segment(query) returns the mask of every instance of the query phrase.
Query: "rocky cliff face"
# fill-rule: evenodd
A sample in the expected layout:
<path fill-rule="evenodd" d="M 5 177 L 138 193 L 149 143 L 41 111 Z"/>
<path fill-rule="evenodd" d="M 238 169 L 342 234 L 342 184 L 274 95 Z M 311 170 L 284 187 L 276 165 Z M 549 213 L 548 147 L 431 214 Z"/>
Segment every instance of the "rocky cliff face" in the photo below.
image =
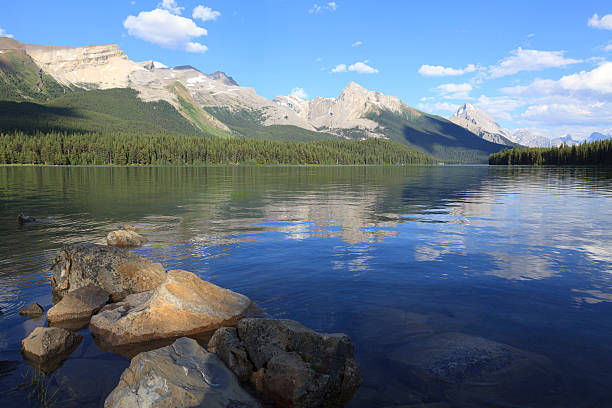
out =
<path fill-rule="evenodd" d="M 448 118 L 451 122 L 463 127 L 482 138 L 491 142 L 510 146 L 514 145 L 513 139 L 511 134 L 508 130 L 501 128 L 489 114 L 478 108 L 468 103 L 464 103 L 454 115 Z"/>
<path fill-rule="evenodd" d="M 304 101 L 294 95 L 276 97 L 273 101 L 277 104 L 290 109 L 317 129 L 325 129 L 333 132 L 345 129 L 362 129 L 369 137 L 384 136 L 374 131 L 380 127 L 378 123 L 366 118 L 367 114 L 381 110 L 387 110 L 398 113 L 411 108 L 404 104 L 399 98 L 368 90 L 354 82 L 350 82 L 341 93 L 337 99 L 318 97 L 312 100 Z M 419 111 L 413 110 L 415 114 L 419 115 Z"/>
<path fill-rule="evenodd" d="M 130 60 L 117 45 L 108 45 L 77 47 L 54 47 L 31 45 L 25 45 L 25 50 L 40 67 L 48 74 L 52 76 L 60 83 L 64 85 L 75 85 L 81 87 L 92 87 L 103 89 L 118 87 L 127 87 L 129 83 L 128 78 L 130 73 L 138 69 L 144 69 L 138 64 Z"/>

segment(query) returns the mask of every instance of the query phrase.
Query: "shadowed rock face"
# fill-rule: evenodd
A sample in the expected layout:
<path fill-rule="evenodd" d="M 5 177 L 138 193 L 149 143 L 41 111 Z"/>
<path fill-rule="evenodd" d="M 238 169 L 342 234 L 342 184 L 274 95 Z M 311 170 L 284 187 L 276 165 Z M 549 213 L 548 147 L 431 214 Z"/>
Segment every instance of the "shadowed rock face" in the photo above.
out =
<path fill-rule="evenodd" d="M 272 399 L 277 406 L 310 408 L 321 407 L 341 407 L 351 399 L 361 383 L 359 369 L 353 358 L 354 349 L 350 338 L 344 334 L 320 334 L 292 320 L 250 319 L 242 319 L 236 328 L 222 328 L 217 331 L 209 343 L 209 350 L 216 353 L 243 382 L 250 381 L 264 395 Z"/>
<path fill-rule="evenodd" d="M 180 338 L 171 345 L 152 351 L 141 353 L 132 359 L 130 366 L 122 375 L 118 385 L 107 397 L 104 408 L 177 407 L 236 408 L 259 408 L 260 404 L 244 390 L 240 386 L 235 376 L 216 355 L 205 351 L 194 339 Z"/>
<path fill-rule="evenodd" d="M 101 348 L 132 356 L 137 351 L 150 350 L 161 344 L 168 344 L 180 337 L 187 336 L 197 338 L 203 342 L 207 341 L 218 328 L 224 326 L 235 326 L 241 318 L 254 314 L 257 309 L 253 302 L 245 296 L 203 281 L 191 272 L 177 270 L 168 272 L 166 279 L 156 290 L 128 296 L 124 301 L 106 306 L 90 320 L 90 329 L 96 342 Z"/>
<path fill-rule="evenodd" d="M 80 244 L 67 246 L 58 252 L 51 270 L 51 283 L 54 297 L 58 302 L 68 292 L 89 285 L 97 286 L 110 294 L 113 301 L 121 300 L 130 294 L 139 293 L 156 288 L 165 279 L 166 273 L 164 267 L 159 263 L 155 263 L 118 248 L 92 244 Z"/>
<path fill-rule="evenodd" d="M 22 353 L 26 359 L 35 363 L 39 366 L 42 371 L 48 374 L 58 369 L 66 358 L 75 350 L 84 337 L 65 329 L 57 328 L 37 327 L 29 336 L 22 341 Z"/>
<path fill-rule="evenodd" d="M 59 303 L 50 309 L 47 313 L 47 318 L 51 326 L 60 327 L 77 330 L 87 326 L 92 315 L 102 308 L 109 301 L 110 297 L 107 292 L 96 286 L 89 285 L 67 293 Z"/>

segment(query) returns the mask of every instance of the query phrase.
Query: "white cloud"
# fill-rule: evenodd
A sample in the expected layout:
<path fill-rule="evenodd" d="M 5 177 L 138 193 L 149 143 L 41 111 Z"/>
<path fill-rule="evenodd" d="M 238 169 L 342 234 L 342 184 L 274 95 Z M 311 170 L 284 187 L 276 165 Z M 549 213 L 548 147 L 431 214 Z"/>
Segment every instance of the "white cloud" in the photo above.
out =
<path fill-rule="evenodd" d="M 323 59 L 321 57 L 317 57 L 315 60 L 315 62 L 321 62 Z"/>
<path fill-rule="evenodd" d="M 360 41 L 357 41 L 355 42 L 350 46 L 355 47 L 360 46 L 364 44 Z"/>
<path fill-rule="evenodd" d="M 591 27 L 599 29 L 612 30 L 612 14 L 607 14 L 600 18 L 598 14 L 594 14 L 588 21 L 588 25 Z"/>
<path fill-rule="evenodd" d="M 498 65 L 489 67 L 489 74 L 492 79 L 515 74 L 522 71 L 534 71 L 546 69 L 546 68 L 561 67 L 581 62 L 580 60 L 571 59 L 563 57 L 564 51 L 543 51 L 524 49 L 520 47 L 511 52 L 512 55 L 501 60 Z"/>
<path fill-rule="evenodd" d="M 608 52 L 612 51 L 612 42 L 609 43 L 603 47 L 603 50 Z"/>
<path fill-rule="evenodd" d="M 356 72 L 360 74 L 372 74 L 377 73 L 380 71 L 366 64 L 367 61 L 364 62 L 357 62 L 353 64 L 348 67 L 348 71 Z"/>
<path fill-rule="evenodd" d="M 339 6 L 336 2 L 329 2 L 323 5 L 313 4 L 312 8 L 307 11 L 311 14 L 317 14 L 322 12 L 323 11 L 329 11 L 331 12 L 336 11 Z"/>
<path fill-rule="evenodd" d="M 202 20 L 203 22 L 216 20 L 221 14 L 219 11 L 215 11 L 210 8 L 203 5 L 199 5 L 193 9 L 192 18 Z"/>
<path fill-rule="evenodd" d="M 302 100 L 306 100 L 308 99 L 308 95 L 303 88 L 299 87 L 297 87 L 292 89 L 291 94 Z"/>
<path fill-rule="evenodd" d="M 331 72 L 336 73 L 347 72 L 347 65 L 345 64 L 339 64 L 331 70 Z"/>
<path fill-rule="evenodd" d="M 335 66 L 330 72 L 336 73 L 351 72 L 355 72 L 359 74 L 374 74 L 379 72 L 379 70 L 368 65 L 368 60 L 361 62 L 357 62 L 349 66 L 345 64 L 340 64 Z"/>
<path fill-rule="evenodd" d="M 207 30 L 198 26 L 193 20 L 183 17 L 175 15 L 164 9 L 154 9 L 156 10 L 140 12 L 137 16 L 128 16 L 123 24 L 130 35 L 166 48 L 180 49 L 191 52 L 203 53 L 208 49 L 205 45 L 192 41 L 195 39 L 207 35 Z"/>
<path fill-rule="evenodd" d="M 523 106 L 528 102 L 520 98 L 515 98 L 504 96 L 489 97 L 485 95 L 481 95 L 474 104 L 495 118 L 501 120 L 512 120 L 512 112 Z"/>
<path fill-rule="evenodd" d="M 441 84 L 433 90 L 437 92 L 445 99 L 462 99 L 460 100 L 472 99 L 468 93 L 474 88 L 468 83 L 462 83 L 458 84 L 452 83 L 445 84 Z"/>
<path fill-rule="evenodd" d="M 178 7 L 176 0 L 162 0 L 162 2 L 158 4 L 158 8 L 164 9 L 169 11 L 173 13 L 173 14 L 180 15 L 184 9 L 184 7 Z"/>
<path fill-rule="evenodd" d="M 612 62 L 606 62 L 590 71 L 582 71 L 571 75 L 563 76 L 560 80 L 556 81 L 548 79 L 535 79 L 530 85 L 502 88 L 501 91 L 507 94 L 514 95 L 541 96 L 548 96 L 552 95 L 569 96 L 589 95 L 602 97 L 602 95 L 612 99 Z"/>
<path fill-rule="evenodd" d="M 418 71 L 418 73 L 424 76 L 455 76 L 462 75 L 468 73 L 474 72 L 476 70 L 476 66 L 473 64 L 469 64 L 463 69 L 456 69 L 448 67 L 428 65 L 422 65 Z"/>
<path fill-rule="evenodd" d="M 592 126 L 598 124 L 605 126 L 609 126 L 612 122 L 612 103 L 608 102 L 598 102 L 587 104 L 584 101 L 567 98 L 559 103 L 539 104 L 530 105 L 520 117 L 530 123 L 541 126 L 566 126 L 573 125 Z"/>
<path fill-rule="evenodd" d="M 13 38 L 15 37 L 11 34 L 7 33 L 4 29 L 0 28 L 0 37 L 4 37 Z"/>

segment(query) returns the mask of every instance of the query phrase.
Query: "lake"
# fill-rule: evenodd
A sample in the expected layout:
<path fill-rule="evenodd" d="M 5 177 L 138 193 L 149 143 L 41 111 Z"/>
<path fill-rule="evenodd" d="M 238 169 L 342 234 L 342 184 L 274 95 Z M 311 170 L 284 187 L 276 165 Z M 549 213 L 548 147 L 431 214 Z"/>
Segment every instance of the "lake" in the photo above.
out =
<path fill-rule="evenodd" d="M 455 407 L 612 407 L 612 168 L 553 168 L 466 166 L 373 167 L 239 167 L 171 168 L 0 167 L 0 407 L 27 406 L 29 393 L 23 382 L 30 369 L 21 357 L 20 342 L 33 328 L 47 324 L 44 318 L 33 320 L 18 316 L 18 308 L 36 301 L 47 309 L 52 306 L 48 268 L 61 245 L 83 242 L 102 242 L 107 233 L 124 223 L 135 224 L 150 241 L 134 252 L 172 269 L 186 269 L 213 283 L 247 295 L 272 317 L 292 319 L 321 332 L 346 332 L 352 339 L 364 382 L 348 407 L 404 407 L 439 402 Z M 56 406 L 100 407 L 130 362 L 125 358 L 98 350 L 85 328 L 83 342 L 64 364 L 46 379 L 51 394 L 59 386 Z M 19 213 L 36 217 L 39 222 L 19 226 L 15 219 Z M 478 358 L 465 357 L 471 351 L 477 350 Z"/>

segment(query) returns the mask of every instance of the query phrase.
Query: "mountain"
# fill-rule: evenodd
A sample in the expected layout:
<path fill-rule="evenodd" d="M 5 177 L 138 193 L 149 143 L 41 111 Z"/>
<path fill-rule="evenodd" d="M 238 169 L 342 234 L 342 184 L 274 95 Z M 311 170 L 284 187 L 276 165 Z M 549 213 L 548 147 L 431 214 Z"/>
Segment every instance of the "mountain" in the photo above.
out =
<path fill-rule="evenodd" d="M 608 134 L 607 135 L 599 132 L 593 132 L 587 139 L 586 141 L 589 142 L 599 141 L 606 140 L 612 138 L 612 133 Z"/>
<path fill-rule="evenodd" d="M 81 47 L 61 47 L 24 44 L 12 39 L 0 38 L 0 100 L 35 103 L 40 105 L 4 105 L 5 112 L 22 113 L 11 118 L 0 112 L 0 130 L 32 129 L 36 126 L 63 131 L 90 131 L 98 126 L 116 131 L 122 126 L 150 131 L 161 127 L 169 131 L 191 134 L 283 140 L 306 141 L 326 139 L 357 139 L 380 138 L 390 139 L 434 156 L 446 162 L 485 162 L 488 154 L 501 150 L 503 145 L 489 142 L 458 125 L 440 117 L 427 114 L 405 105 L 399 98 L 368 90 L 353 82 L 349 83 L 337 98 L 316 98 L 307 102 L 294 95 L 276 97 L 273 102 L 256 93 L 253 88 L 241 86 L 231 77 L 220 71 L 208 74 L 188 65 L 169 68 L 154 60 L 139 62 L 132 61 L 117 45 L 96 45 Z M 168 116 L 159 123 L 149 120 L 155 109 Z M 148 112 L 132 122 L 123 112 Z M 188 123 L 179 123 L 172 109 Z M 45 121 L 29 115 L 38 112 Z M 122 106 L 122 113 L 111 105 Z"/>
<path fill-rule="evenodd" d="M 444 161 L 459 162 L 484 162 L 490 153 L 499 151 L 505 147 L 479 138 L 471 132 L 443 118 L 419 111 L 403 103 L 399 98 L 368 90 L 351 81 L 342 91 L 337 98 L 324 98 L 318 97 L 312 100 L 305 101 L 294 95 L 275 97 L 274 102 L 290 109 L 318 130 L 328 132 L 344 138 L 387 138 L 430 154 Z"/>
<path fill-rule="evenodd" d="M 454 115 L 448 118 L 452 122 L 467 129 L 481 138 L 491 142 L 508 146 L 514 146 L 515 144 L 509 131 L 500 127 L 491 116 L 484 111 L 468 103 L 464 103 L 457 111 Z"/>

